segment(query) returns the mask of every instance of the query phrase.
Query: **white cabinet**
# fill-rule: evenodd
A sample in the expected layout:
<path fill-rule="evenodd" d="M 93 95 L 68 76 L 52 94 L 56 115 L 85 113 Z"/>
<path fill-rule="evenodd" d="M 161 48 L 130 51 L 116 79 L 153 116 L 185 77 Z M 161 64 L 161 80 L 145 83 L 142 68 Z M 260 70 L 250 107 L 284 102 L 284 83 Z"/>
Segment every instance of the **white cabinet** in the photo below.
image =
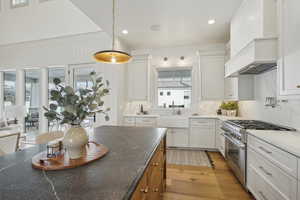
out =
<path fill-rule="evenodd" d="M 232 78 L 225 78 L 225 88 L 224 92 L 225 98 L 223 99 L 230 100 L 254 100 L 254 77 L 250 75 L 245 75 L 241 76 Z"/>
<path fill-rule="evenodd" d="M 244 0 L 239 8 L 233 17 L 231 21 L 231 28 L 230 32 L 231 38 L 231 57 L 235 56 L 247 45 L 253 40 L 257 38 L 276 37 L 277 35 L 276 5 L 276 0 Z"/>
<path fill-rule="evenodd" d="M 180 128 L 170 128 L 172 129 L 168 129 L 167 136 L 167 146 L 170 147 L 188 147 L 189 143 L 189 138 L 188 129 Z"/>
<path fill-rule="evenodd" d="M 300 31 L 299 27 L 300 21 L 300 0 L 279 0 L 278 11 L 279 9 L 279 18 L 280 26 L 279 43 L 280 49 L 278 67 L 279 90 L 279 94 L 289 97 L 290 96 L 293 98 L 300 98 L 300 69 L 299 65 L 300 61 Z"/>
<path fill-rule="evenodd" d="M 200 90 L 200 100 L 223 100 L 224 98 L 224 72 L 225 56 L 223 55 L 200 55 L 200 81 L 201 85 Z"/>
<path fill-rule="evenodd" d="M 136 117 L 136 126 L 141 127 L 156 127 L 157 125 L 157 118 L 153 117 L 149 118 L 151 117 Z"/>
<path fill-rule="evenodd" d="M 149 117 L 137 116 L 125 116 L 123 119 L 123 125 L 125 126 L 129 126 L 146 127 L 157 127 L 157 117 L 147 116 Z"/>
<path fill-rule="evenodd" d="M 123 125 L 126 126 L 135 126 L 135 117 L 124 117 L 123 120 Z"/>
<path fill-rule="evenodd" d="M 216 147 L 223 156 L 225 159 L 225 138 L 223 134 L 224 134 L 224 132 L 221 128 L 222 124 L 222 121 L 221 120 L 217 120 L 216 123 Z"/>
<path fill-rule="evenodd" d="M 215 119 L 202 119 L 198 118 L 200 119 L 190 119 L 190 130 L 189 147 L 198 148 L 202 148 L 215 149 L 215 131 L 216 133 L 215 126 Z"/>
<path fill-rule="evenodd" d="M 132 62 L 128 64 L 128 69 L 127 74 L 128 72 L 128 99 L 132 101 L 136 100 L 140 100 L 147 101 L 149 97 L 149 60 L 148 56 L 134 56 L 133 60 Z"/>
<path fill-rule="evenodd" d="M 297 169 L 298 171 L 297 159 L 295 156 L 284 151 L 255 137 L 248 135 L 247 160 L 247 187 L 255 197 L 259 200 L 271 199 L 278 200 L 297 200 Z"/>

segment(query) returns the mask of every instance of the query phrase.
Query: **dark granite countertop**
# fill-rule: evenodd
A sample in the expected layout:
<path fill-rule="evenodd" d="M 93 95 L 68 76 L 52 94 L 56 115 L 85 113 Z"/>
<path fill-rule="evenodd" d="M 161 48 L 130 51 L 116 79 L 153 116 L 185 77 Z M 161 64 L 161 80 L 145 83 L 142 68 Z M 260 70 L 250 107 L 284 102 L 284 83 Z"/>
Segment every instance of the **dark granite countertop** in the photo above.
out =
<path fill-rule="evenodd" d="M 108 126 L 95 129 L 95 133 L 91 138 L 92 140 L 106 145 L 110 151 L 105 157 L 88 165 L 72 169 L 60 171 L 49 171 L 45 172 L 31 168 L 31 157 L 40 152 L 45 150 L 45 146 L 41 145 L 12 154 L 6 156 L 0 157 L 0 199 L 3 200 L 120 200 L 129 199 L 136 187 L 151 157 L 165 133 L 167 129 L 157 128 L 121 127 L 110 127 Z"/>

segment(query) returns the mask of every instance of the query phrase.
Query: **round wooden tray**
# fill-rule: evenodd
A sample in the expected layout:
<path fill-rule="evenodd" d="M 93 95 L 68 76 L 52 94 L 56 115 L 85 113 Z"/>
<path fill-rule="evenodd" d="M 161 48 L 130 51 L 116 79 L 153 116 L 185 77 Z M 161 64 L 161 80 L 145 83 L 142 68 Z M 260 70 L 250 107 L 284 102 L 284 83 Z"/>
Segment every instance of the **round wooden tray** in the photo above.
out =
<path fill-rule="evenodd" d="M 45 151 L 40 153 L 36 155 L 32 158 L 32 164 L 33 168 L 49 171 L 52 170 L 61 170 L 73 168 L 88 164 L 89 163 L 99 159 L 106 155 L 109 151 L 107 147 L 101 144 L 98 144 L 94 142 L 89 142 L 86 146 L 85 151 L 83 157 L 82 157 L 78 159 L 70 159 L 67 153 L 66 152 L 53 158 L 47 158 L 47 152 Z M 43 162 L 40 161 L 43 160 Z"/>

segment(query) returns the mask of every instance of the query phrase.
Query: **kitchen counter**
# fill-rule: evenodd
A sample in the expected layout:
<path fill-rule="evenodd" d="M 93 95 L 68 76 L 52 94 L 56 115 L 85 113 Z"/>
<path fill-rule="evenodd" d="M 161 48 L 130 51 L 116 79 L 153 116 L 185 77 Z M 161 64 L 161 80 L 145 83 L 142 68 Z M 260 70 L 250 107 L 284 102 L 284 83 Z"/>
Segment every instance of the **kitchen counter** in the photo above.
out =
<path fill-rule="evenodd" d="M 94 135 L 89 138 L 96 142 L 105 144 L 110 150 L 106 156 L 99 160 L 78 168 L 59 171 L 49 171 L 45 172 L 31 168 L 31 158 L 39 152 L 45 150 L 45 146 L 41 145 L 12 154 L 0 157 L 0 199 L 11 200 L 21 200 L 25 199 L 36 200 L 70 200 L 84 200 L 88 199 L 99 200 L 125 200 L 129 199 L 136 188 L 155 150 L 166 133 L 166 129 L 134 127 L 96 127 Z"/>
<path fill-rule="evenodd" d="M 218 119 L 222 121 L 231 120 L 241 120 L 246 118 L 238 117 L 234 117 L 219 115 L 192 115 L 194 116 L 189 116 L 190 119 L 208 118 L 208 119 L 212 118 L 210 119 Z"/>
<path fill-rule="evenodd" d="M 247 130 L 248 134 L 252 135 L 262 140 L 275 146 L 296 156 L 300 158 L 300 132 L 294 131 L 296 132 L 290 131 L 275 131 L 257 130 Z"/>
<path fill-rule="evenodd" d="M 131 114 L 124 114 L 124 117 L 136 117 L 151 118 L 158 118 L 161 116 L 157 115 L 145 115 Z"/>

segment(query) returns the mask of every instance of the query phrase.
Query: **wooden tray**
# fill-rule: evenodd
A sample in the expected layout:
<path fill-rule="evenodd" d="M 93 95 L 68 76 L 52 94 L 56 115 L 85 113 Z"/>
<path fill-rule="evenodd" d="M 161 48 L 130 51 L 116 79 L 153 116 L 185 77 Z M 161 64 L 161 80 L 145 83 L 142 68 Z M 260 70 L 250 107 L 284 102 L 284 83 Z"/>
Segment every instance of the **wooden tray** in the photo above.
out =
<path fill-rule="evenodd" d="M 49 171 L 52 170 L 61 170 L 73 168 L 88 164 L 89 163 L 99 159 L 106 155 L 108 152 L 108 148 L 102 144 L 98 144 L 94 142 L 89 142 L 89 143 L 86 147 L 84 155 L 81 158 L 77 159 L 69 159 L 69 157 L 67 153 L 63 153 L 60 155 L 56 157 L 52 158 L 47 158 L 47 152 L 45 151 L 40 153 L 36 155 L 32 158 L 32 164 L 33 168 Z M 41 164 L 40 160 L 44 160 L 43 164 L 42 162 Z"/>

